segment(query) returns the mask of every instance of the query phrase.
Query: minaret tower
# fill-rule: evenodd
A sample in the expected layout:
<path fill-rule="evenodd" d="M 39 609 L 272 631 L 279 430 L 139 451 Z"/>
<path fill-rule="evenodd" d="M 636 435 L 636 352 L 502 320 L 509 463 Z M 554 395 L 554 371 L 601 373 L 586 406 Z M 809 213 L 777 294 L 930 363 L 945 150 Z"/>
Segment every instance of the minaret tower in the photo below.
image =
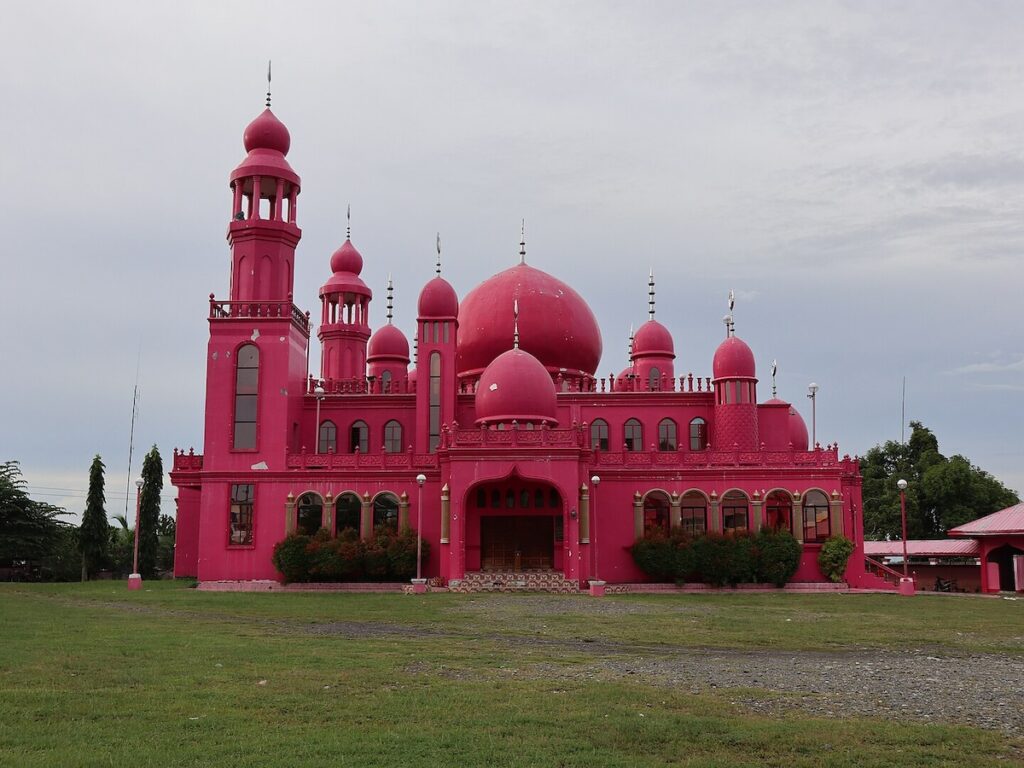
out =
<path fill-rule="evenodd" d="M 434 452 L 440 443 L 441 426 L 455 420 L 456 389 L 456 359 L 459 304 L 455 290 L 441 275 L 441 246 L 438 234 L 437 247 L 436 276 L 425 284 L 419 295 L 417 325 L 416 420 L 416 451 L 421 453 Z"/>
<path fill-rule="evenodd" d="M 652 268 L 649 275 L 648 288 L 649 319 L 637 331 L 631 345 L 631 361 L 641 389 L 654 391 L 662 389 L 663 385 L 670 389 L 674 374 L 674 344 L 671 334 L 662 324 L 655 320 L 655 282 Z"/>
<path fill-rule="evenodd" d="M 714 425 L 712 447 L 718 450 L 756 450 L 759 446 L 759 435 L 756 390 L 756 368 L 753 353 L 745 342 L 735 336 L 735 324 L 732 313 L 734 306 L 734 294 L 730 290 L 729 301 L 730 313 L 723 318 L 726 328 L 726 338 L 716 351 L 713 360 L 713 380 L 715 395 Z"/>
<path fill-rule="evenodd" d="M 364 381 L 366 376 L 367 344 L 370 337 L 369 310 L 372 292 L 359 276 L 363 266 L 363 258 L 351 241 L 350 209 L 349 208 L 346 240 L 331 256 L 332 277 L 321 287 L 322 315 L 318 336 L 322 348 L 321 376 L 327 379 Z"/>

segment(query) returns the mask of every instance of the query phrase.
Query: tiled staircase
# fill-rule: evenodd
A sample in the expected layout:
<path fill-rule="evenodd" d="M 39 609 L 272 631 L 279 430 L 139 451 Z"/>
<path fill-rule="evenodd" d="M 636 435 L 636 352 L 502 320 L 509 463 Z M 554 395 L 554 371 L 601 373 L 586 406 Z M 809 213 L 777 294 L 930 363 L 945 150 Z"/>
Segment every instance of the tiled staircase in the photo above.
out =
<path fill-rule="evenodd" d="M 561 572 L 549 570 L 528 570 L 519 572 L 507 571 L 493 571 L 467 572 L 463 579 L 449 582 L 449 591 L 462 593 L 483 592 L 522 592 L 579 593 L 578 584 L 574 581 L 567 580 Z"/>

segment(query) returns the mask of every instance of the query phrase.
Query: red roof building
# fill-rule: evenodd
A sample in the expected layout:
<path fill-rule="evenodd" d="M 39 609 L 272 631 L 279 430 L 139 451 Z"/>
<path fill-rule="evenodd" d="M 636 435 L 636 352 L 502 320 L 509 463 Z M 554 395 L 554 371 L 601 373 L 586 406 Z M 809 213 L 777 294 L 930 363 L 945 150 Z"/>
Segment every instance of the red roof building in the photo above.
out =
<path fill-rule="evenodd" d="M 1024 503 L 1020 503 L 957 527 L 948 532 L 951 537 L 973 539 L 978 548 L 981 564 L 981 587 L 983 592 L 1014 591 L 1024 591 Z"/>

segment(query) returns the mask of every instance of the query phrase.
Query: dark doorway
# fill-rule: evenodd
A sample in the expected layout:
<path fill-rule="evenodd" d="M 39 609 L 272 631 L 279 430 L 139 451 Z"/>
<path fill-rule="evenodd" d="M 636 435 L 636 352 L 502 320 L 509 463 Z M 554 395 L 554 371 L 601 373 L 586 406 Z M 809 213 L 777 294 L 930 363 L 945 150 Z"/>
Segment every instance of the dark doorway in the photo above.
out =
<path fill-rule="evenodd" d="M 1024 551 L 1007 544 L 991 551 L 988 556 L 988 562 L 998 563 L 999 573 L 999 590 L 1010 592 L 1017 590 L 1014 573 L 1014 556 L 1024 555 Z"/>
<path fill-rule="evenodd" d="M 555 526 L 555 516 L 525 515 L 521 516 L 486 516 L 481 518 L 481 569 L 486 570 L 512 570 L 551 569 L 553 565 Z"/>

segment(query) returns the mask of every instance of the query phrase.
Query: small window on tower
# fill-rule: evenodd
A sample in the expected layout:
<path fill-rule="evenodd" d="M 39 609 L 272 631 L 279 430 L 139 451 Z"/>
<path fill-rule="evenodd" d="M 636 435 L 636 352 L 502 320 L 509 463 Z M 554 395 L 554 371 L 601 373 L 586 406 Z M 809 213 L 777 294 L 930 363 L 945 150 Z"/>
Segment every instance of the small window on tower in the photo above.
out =
<path fill-rule="evenodd" d="M 251 545 L 253 541 L 254 515 L 254 484 L 232 484 L 231 489 L 231 498 L 229 522 L 229 545 Z"/>

